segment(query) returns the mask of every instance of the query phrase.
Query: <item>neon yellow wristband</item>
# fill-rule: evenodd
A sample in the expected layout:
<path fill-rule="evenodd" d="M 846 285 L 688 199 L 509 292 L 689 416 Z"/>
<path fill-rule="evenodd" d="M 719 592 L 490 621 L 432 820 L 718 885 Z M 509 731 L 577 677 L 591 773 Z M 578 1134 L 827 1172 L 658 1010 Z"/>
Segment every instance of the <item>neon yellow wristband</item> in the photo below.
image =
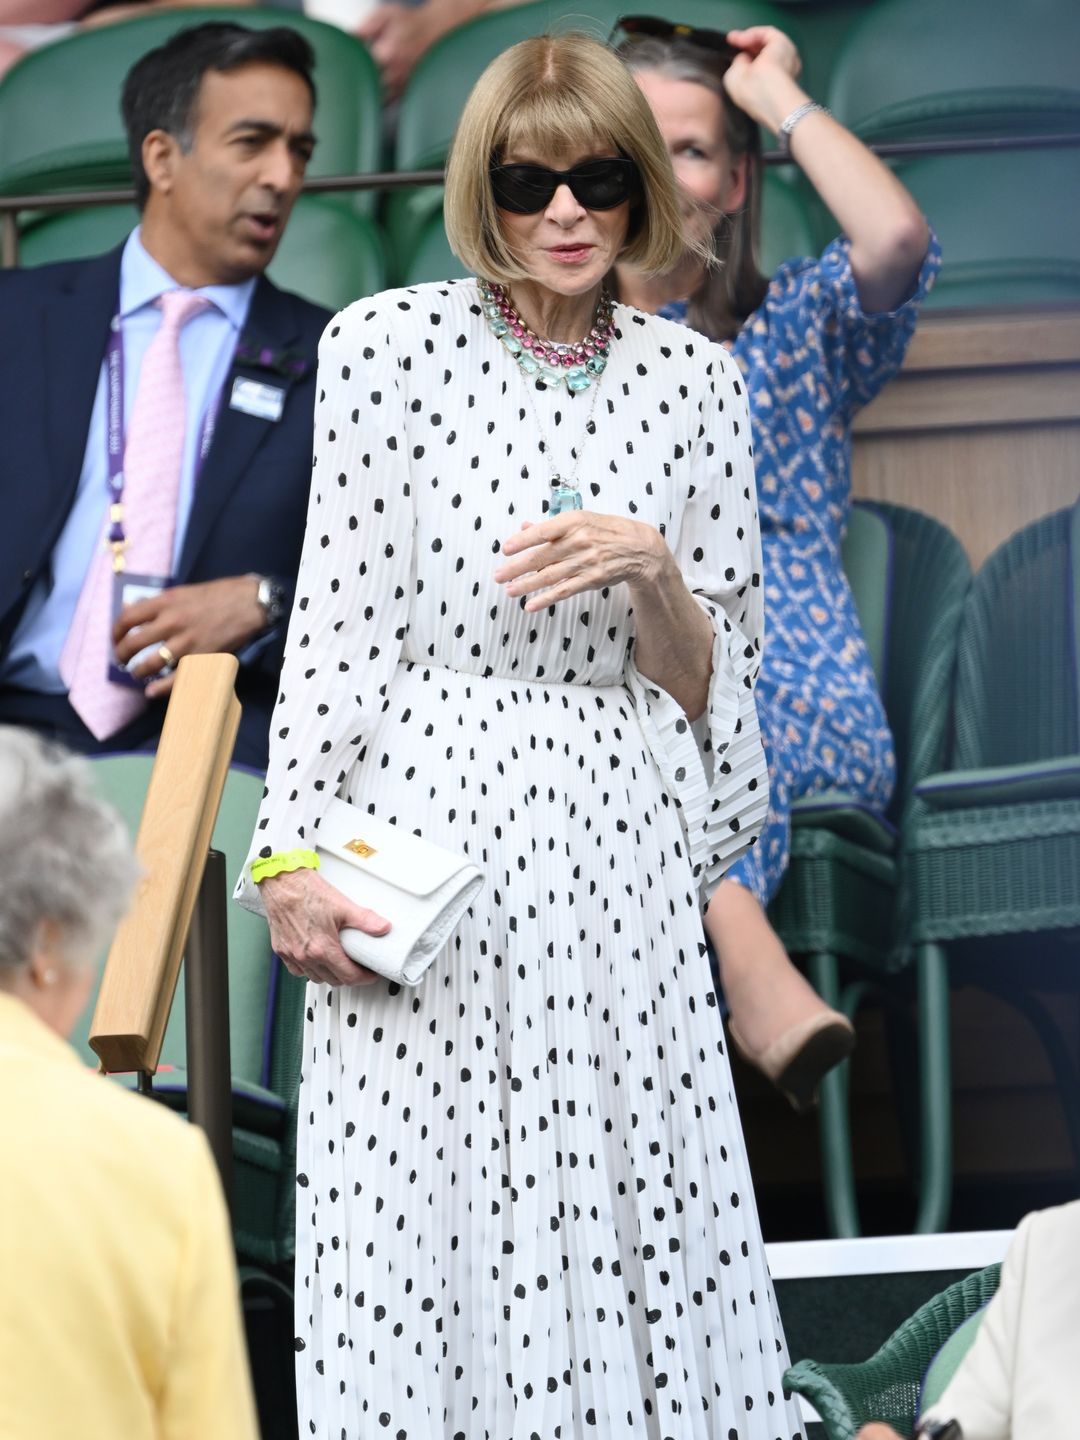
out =
<path fill-rule="evenodd" d="M 252 861 L 250 869 L 253 883 L 258 884 L 266 878 L 271 878 L 283 872 L 290 872 L 302 869 L 320 869 L 320 859 L 315 851 L 306 849 L 296 849 L 290 851 L 277 853 Z"/>

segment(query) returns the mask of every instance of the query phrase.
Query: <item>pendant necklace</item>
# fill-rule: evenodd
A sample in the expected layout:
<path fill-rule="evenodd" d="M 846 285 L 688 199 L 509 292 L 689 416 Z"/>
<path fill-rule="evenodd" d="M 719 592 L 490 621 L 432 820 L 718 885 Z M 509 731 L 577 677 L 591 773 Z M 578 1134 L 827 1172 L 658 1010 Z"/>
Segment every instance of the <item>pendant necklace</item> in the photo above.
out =
<path fill-rule="evenodd" d="M 540 434 L 544 459 L 549 469 L 549 487 L 548 514 L 553 515 L 584 509 L 577 478 L 583 452 L 590 436 L 596 430 L 593 419 L 599 393 L 599 384 L 594 385 L 591 405 L 576 452 L 571 448 L 573 467 L 569 474 L 564 476 L 555 469 L 551 443 L 543 427 L 532 393 L 532 385 L 526 380 L 526 393 L 536 426 Z"/>
<path fill-rule="evenodd" d="M 584 508 L 577 478 L 584 446 L 595 428 L 593 421 L 599 390 L 599 382 L 607 364 L 610 345 L 614 335 L 613 304 L 607 292 L 602 290 L 589 334 L 582 341 L 569 343 L 544 340 L 532 331 L 514 308 L 504 287 L 479 280 L 484 312 L 489 328 L 515 361 L 524 380 L 528 402 L 542 441 L 542 452 L 549 469 L 549 516 Z M 592 401 L 577 452 L 572 451 L 573 469 L 565 477 L 554 468 L 551 443 L 543 427 L 532 393 L 534 383 L 540 389 L 557 387 L 565 380 L 571 396 L 592 386 Z"/>

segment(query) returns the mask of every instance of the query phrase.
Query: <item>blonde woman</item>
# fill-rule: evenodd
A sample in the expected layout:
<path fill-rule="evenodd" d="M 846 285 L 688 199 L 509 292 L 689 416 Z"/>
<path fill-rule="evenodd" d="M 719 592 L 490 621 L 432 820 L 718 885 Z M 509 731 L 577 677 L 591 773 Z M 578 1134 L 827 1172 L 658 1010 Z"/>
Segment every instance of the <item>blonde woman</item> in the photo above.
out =
<path fill-rule="evenodd" d="M 450 158 L 445 212 L 452 243 L 477 279 L 388 292 L 356 303 L 332 322 L 321 345 L 312 503 L 261 815 L 240 898 L 266 910 L 275 948 L 292 971 L 310 978 L 299 1143 L 297 1332 L 300 1433 L 326 1440 L 380 1434 L 453 1440 L 724 1440 L 793 1437 L 798 1417 L 781 1391 L 785 1357 L 703 939 L 699 891 L 752 842 L 764 814 L 767 781 L 752 697 L 762 637 L 759 541 L 745 395 L 721 346 L 610 302 L 602 281 L 620 255 L 649 270 L 669 269 L 684 245 L 673 173 L 644 98 L 614 54 L 581 36 L 530 39 L 493 61 L 466 104 Z M 416 990 L 374 980 L 343 953 L 337 933 L 346 924 L 379 933 L 394 919 L 353 908 L 311 866 L 321 813 L 333 794 L 474 857 L 487 886 Z"/>

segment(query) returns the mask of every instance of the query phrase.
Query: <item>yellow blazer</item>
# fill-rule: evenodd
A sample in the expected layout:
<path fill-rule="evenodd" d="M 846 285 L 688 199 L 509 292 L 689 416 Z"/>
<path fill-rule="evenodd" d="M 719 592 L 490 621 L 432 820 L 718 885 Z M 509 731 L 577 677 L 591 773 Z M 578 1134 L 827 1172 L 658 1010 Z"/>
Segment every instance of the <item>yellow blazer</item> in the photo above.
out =
<path fill-rule="evenodd" d="M 212 1159 L 202 1132 L 153 1102 L 124 1092 L 84 1067 L 72 1050 L 20 1001 L 0 991 L 0 1438 L 14 1440 L 257 1440 L 257 1428 L 240 1315 L 229 1224 Z"/>

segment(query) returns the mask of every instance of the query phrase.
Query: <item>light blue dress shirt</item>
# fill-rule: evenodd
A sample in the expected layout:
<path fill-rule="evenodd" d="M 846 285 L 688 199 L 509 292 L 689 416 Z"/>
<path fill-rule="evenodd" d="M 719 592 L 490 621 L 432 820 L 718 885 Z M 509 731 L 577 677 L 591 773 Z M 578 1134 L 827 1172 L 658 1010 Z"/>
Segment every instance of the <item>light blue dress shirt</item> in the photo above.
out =
<path fill-rule="evenodd" d="M 101 536 L 109 500 L 106 432 L 107 378 L 103 358 L 77 492 L 69 515 L 51 556 L 49 571 L 34 586 L 0 672 L 0 682 L 28 690 L 63 694 L 66 689 L 58 671 L 60 656 L 94 552 Z M 186 425 L 173 555 L 174 572 L 180 556 L 195 492 L 198 448 L 207 411 L 225 385 L 256 282 L 254 278 L 237 285 L 204 287 L 199 290 L 212 304 L 189 320 L 180 333 L 180 352 L 186 402 Z M 137 227 L 125 244 L 120 267 L 119 319 L 122 333 L 125 383 L 123 397 L 125 434 L 129 424 L 143 358 L 161 323 L 161 312 L 154 302 L 162 293 L 182 287 L 147 253 Z"/>

